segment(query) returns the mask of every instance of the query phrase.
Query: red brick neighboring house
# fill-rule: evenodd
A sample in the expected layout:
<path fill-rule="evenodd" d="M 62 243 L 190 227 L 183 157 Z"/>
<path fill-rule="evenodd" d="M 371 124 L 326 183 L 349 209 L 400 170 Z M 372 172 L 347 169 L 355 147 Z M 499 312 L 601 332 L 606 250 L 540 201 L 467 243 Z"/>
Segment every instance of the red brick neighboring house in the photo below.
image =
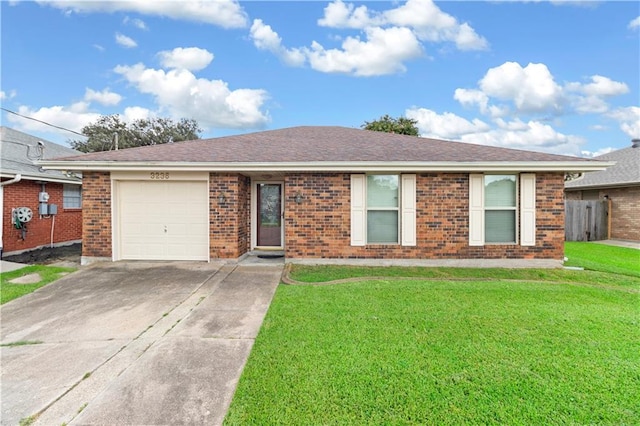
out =
<path fill-rule="evenodd" d="M 34 163 L 39 159 L 48 159 L 56 157 L 81 154 L 77 151 L 6 127 L 0 127 L 1 144 L 0 195 L 0 209 L 2 213 L 0 223 L 1 250 L 3 255 L 16 254 L 46 246 L 58 246 L 80 242 L 82 234 L 81 182 L 79 177 L 53 170 L 45 171 Z M 16 212 L 19 208 L 21 218 L 27 219 L 29 211 L 31 219 L 27 222 L 16 224 Z M 53 205 L 57 206 L 57 212 L 53 214 L 53 206 L 49 215 L 49 208 Z M 47 208 L 46 212 L 40 209 L 41 204 Z"/>
<path fill-rule="evenodd" d="M 426 264 L 502 266 L 527 258 L 529 266 L 560 266 L 563 258 L 564 228 L 564 172 L 602 170 L 610 164 L 577 158 L 338 127 L 297 127 L 256 133 L 91 154 L 41 163 L 46 168 L 82 171 L 84 178 L 83 261 L 137 259 L 195 260 L 238 259 L 255 250 L 280 249 L 289 262 L 403 263 L 406 259 Z"/>
<path fill-rule="evenodd" d="M 640 241 L 640 139 L 634 139 L 630 147 L 618 150 L 596 157 L 596 160 L 614 162 L 616 164 L 605 170 L 585 174 L 580 178 L 566 183 L 565 187 L 566 199 L 571 200 L 600 200 L 607 199 L 611 200 L 611 238 L 616 239 L 635 241 Z"/>

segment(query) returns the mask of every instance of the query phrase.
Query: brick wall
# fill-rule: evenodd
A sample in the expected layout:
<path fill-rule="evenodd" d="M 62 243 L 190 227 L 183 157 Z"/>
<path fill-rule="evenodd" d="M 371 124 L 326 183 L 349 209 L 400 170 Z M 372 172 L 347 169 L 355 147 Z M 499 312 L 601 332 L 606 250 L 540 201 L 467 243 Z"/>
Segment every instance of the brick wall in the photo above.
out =
<path fill-rule="evenodd" d="M 109 172 L 83 172 L 83 212 L 84 216 L 83 227 L 83 240 L 82 255 L 86 257 L 112 257 L 111 222 L 111 185 Z"/>
<path fill-rule="evenodd" d="M 562 259 L 564 248 L 564 179 L 563 173 L 538 173 L 536 185 L 536 239 L 536 246 L 528 247 L 513 244 L 472 247 L 468 245 L 468 224 L 469 174 L 441 173 L 425 173 L 417 175 L 417 247 L 405 247 L 398 245 L 369 245 L 362 247 L 350 247 L 350 175 L 337 173 L 288 174 L 285 184 L 285 249 L 287 258 L 411 258 L 415 259 L 498 258 Z M 297 204 L 292 200 L 299 191 L 304 197 L 302 204 Z"/>
<path fill-rule="evenodd" d="M 631 240 L 640 241 L 640 187 L 627 187 L 625 188 L 605 189 L 599 191 L 601 200 L 607 194 L 611 200 L 611 238 L 616 239 Z"/>
<path fill-rule="evenodd" d="M 210 258 L 236 258 L 249 251 L 250 241 L 249 207 L 250 191 L 250 178 L 237 174 L 225 174 L 211 173 L 209 185 L 210 219 Z M 225 195 L 226 199 L 223 203 L 218 202 L 221 193 Z"/>
<path fill-rule="evenodd" d="M 63 183 L 49 183 L 45 184 L 45 191 L 50 195 L 49 204 L 57 204 L 59 213 L 55 217 L 55 224 L 51 216 L 40 217 L 38 213 L 39 202 L 38 195 L 42 190 L 42 185 L 33 181 L 24 180 L 8 185 L 3 188 L 4 200 L 3 209 L 3 249 L 5 253 L 32 249 L 51 244 L 52 223 L 53 225 L 53 244 L 80 240 L 82 236 L 82 209 L 63 209 Z M 26 239 L 22 241 L 22 232 L 14 227 L 12 223 L 11 209 L 20 207 L 29 207 L 33 213 L 33 219 L 27 223 Z"/>

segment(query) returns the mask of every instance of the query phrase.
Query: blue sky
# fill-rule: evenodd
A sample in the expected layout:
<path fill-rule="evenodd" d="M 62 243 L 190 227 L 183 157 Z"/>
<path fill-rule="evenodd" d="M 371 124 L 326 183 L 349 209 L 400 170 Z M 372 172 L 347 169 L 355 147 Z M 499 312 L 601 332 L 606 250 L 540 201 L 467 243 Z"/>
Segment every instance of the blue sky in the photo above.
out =
<path fill-rule="evenodd" d="M 358 127 L 385 114 L 415 118 L 422 136 L 555 153 L 588 156 L 630 146 L 630 139 L 640 137 L 640 2 L 531 1 L 527 2 L 435 2 L 424 0 L 360 2 L 334 1 L 279 2 L 191 1 L 66 1 L 1 2 L 2 46 L 0 95 L 3 108 L 76 131 L 103 114 L 120 114 L 126 120 L 152 116 L 196 118 L 203 129 L 203 138 L 301 125 L 332 125 Z M 2 111 L 2 124 L 60 143 L 77 136 Z"/>

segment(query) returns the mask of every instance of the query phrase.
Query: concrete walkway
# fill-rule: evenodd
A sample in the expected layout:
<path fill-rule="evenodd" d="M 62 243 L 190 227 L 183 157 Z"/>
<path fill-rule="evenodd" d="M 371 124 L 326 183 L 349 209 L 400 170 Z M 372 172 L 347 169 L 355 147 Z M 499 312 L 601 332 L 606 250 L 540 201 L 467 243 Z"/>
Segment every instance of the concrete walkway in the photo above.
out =
<path fill-rule="evenodd" d="M 635 241 L 621 240 L 603 240 L 601 241 L 594 241 L 594 243 L 623 247 L 632 248 L 640 250 L 640 242 Z"/>
<path fill-rule="evenodd" d="M 1 260 L 0 261 L 0 272 L 4 273 L 20 269 L 24 267 L 29 266 L 28 265 L 12 262 Z"/>
<path fill-rule="evenodd" d="M 222 423 L 240 376 L 280 278 L 282 265 L 227 265 L 223 263 L 132 263 L 100 264 L 83 269 L 35 292 L 2 306 L 1 338 L 3 344 L 20 342 L 29 344 L 1 347 L 2 374 L 1 381 L 2 425 L 16 425 L 23 419 L 35 415 L 35 425 L 113 424 L 124 425 L 199 424 L 216 425 Z"/>

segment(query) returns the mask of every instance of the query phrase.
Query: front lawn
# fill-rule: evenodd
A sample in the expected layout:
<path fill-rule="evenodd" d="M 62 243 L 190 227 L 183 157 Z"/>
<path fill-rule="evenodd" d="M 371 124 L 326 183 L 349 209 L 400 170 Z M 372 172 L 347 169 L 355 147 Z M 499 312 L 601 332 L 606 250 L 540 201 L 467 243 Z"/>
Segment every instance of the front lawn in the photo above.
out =
<path fill-rule="evenodd" d="M 29 266 L 13 271 L 2 273 L 0 280 L 0 304 L 3 304 L 29 293 L 33 292 L 37 289 L 58 279 L 62 276 L 76 270 L 71 268 L 34 265 Z M 40 279 L 36 282 L 25 284 L 16 284 L 9 282 L 15 279 L 29 274 L 39 274 Z"/>
<path fill-rule="evenodd" d="M 569 260 L 564 264 L 567 266 L 577 266 L 585 268 L 585 269 L 640 277 L 640 250 L 631 248 L 611 246 L 592 242 L 565 242 L 565 255 Z"/>
<path fill-rule="evenodd" d="M 294 267 L 292 274 L 296 280 L 323 281 L 356 276 L 395 276 L 326 286 L 279 286 L 242 376 L 225 424 L 639 424 L 640 354 L 639 278 L 587 271 L 535 270 L 486 270 L 425 268 L 378 268 Z M 401 276 L 423 277 L 408 281 Z"/>

